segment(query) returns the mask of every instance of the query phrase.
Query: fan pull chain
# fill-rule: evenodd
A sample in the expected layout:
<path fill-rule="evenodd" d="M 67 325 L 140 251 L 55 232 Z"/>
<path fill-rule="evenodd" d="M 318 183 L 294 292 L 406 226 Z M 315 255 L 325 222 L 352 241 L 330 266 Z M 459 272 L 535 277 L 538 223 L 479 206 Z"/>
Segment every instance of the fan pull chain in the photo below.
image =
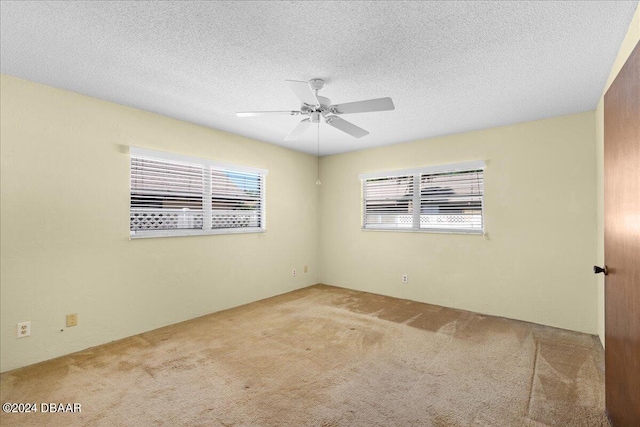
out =
<path fill-rule="evenodd" d="M 317 131 L 317 178 L 316 185 L 319 186 L 321 185 L 320 176 L 320 157 L 319 138 L 319 134 L 320 122 L 318 122 Z"/>

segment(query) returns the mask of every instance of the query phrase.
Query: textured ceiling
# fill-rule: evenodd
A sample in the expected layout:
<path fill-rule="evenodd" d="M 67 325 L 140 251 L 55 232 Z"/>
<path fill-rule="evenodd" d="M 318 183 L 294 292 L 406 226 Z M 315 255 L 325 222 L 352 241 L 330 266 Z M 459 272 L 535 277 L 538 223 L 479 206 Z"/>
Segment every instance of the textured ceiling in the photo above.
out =
<path fill-rule="evenodd" d="M 595 109 L 621 42 L 630 22 L 638 1 L 612 2 L 277 2 L 47 2 L 1 2 L 1 69 L 3 73 L 314 154 L 316 150 L 316 132 L 310 130 L 299 141 L 282 141 L 301 118 L 290 116 L 236 118 L 236 110 L 297 110 L 300 104 L 283 80 L 307 80 L 318 77 L 329 82 L 320 94 L 337 103 L 392 96 L 396 110 L 343 116 L 371 133 L 357 140 L 323 123 L 320 128 L 321 155 L 325 155 L 586 111 Z"/>

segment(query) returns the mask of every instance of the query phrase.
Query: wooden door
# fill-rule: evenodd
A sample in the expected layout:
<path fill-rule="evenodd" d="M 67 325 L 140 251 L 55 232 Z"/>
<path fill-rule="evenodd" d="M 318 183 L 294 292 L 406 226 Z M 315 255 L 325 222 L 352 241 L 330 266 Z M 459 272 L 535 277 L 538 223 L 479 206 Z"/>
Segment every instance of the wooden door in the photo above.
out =
<path fill-rule="evenodd" d="M 635 48 L 615 80 L 605 95 L 604 102 L 604 166 L 605 232 L 605 264 L 609 268 L 605 280 L 605 387 L 607 412 L 615 427 L 640 426 L 640 42 Z"/>

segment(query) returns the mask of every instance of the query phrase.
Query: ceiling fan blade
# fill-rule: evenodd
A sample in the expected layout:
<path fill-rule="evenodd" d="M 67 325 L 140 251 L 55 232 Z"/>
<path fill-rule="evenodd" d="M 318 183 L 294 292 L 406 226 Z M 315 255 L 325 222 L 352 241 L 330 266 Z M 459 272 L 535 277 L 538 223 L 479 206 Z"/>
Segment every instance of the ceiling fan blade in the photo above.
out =
<path fill-rule="evenodd" d="M 297 115 L 301 114 L 301 111 L 250 111 L 248 112 L 238 112 L 235 114 L 239 117 L 254 117 L 264 115 Z"/>
<path fill-rule="evenodd" d="M 308 82 L 291 80 L 285 80 L 289 86 L 300 100 L 305 104 L 312 105 L 316 105 L 320 104 L 315 94 L 311 88 Z"/>
<path fill-rule="evenodd" d="M 396 109 L 390 97 L 384 97 L 386 98 L 381 98 L 334 105 L 330 108 L 336 114 L 346 114 L 392 110 Z"/>
<path fill-rule="evenodd" d="M 298 139 L 308 128 L 311 124 L 311 123 L 310 119 L 304 119 L 285 137 L 285 141 Z"/>
<path fill-rule="evenodd" d="M 360 138 L 369 134 L 369 132 L 337 116 L 328 116 L 326 122 L 326 123 L 352 136 L 356 138 Z"/>

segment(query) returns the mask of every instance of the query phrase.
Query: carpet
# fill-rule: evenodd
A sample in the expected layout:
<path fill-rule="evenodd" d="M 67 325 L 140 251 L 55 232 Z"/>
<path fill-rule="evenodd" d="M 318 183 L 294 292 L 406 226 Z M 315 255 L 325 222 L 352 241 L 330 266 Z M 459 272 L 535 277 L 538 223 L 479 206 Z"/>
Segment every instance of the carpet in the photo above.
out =
<path fill-rule="evenodd" d="M 318 285 L 170 326 L 0 375 L 1 402 L 36 402 L 39 413 L 0 414 L 1 426 L 322 426 L 386 426 L 609 426 L 604 413 L 604 364 L 602 347 L 595 336 L 512 320 L 323 285 Z M 81 412 L 41 413 L 41 403 L 81 403 Z"/>

